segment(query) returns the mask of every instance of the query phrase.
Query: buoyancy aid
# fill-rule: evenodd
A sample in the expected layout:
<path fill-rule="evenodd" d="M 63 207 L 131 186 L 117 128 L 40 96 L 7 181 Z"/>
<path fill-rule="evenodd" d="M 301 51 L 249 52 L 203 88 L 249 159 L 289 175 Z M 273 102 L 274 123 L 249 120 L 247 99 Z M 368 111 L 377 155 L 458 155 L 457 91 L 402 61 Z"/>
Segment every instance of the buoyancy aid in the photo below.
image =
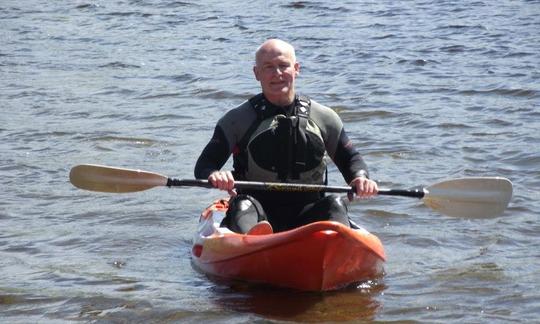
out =
<path fill-rule="evenodd" d="M 296 182 L 320 184 L 325 183 L 326 166 L 325 157 L 325 144 L 319 128 L 310 118 L 311 101 L 308 97 L 297 96 L 293 106 L 286 111 L 280 109 L 268 103 L 261 93 L 248 101 L 257 114 L 256 118 L 236 145 L 233 151 L 235 178 L 254 181 L 267 181 Z"/>

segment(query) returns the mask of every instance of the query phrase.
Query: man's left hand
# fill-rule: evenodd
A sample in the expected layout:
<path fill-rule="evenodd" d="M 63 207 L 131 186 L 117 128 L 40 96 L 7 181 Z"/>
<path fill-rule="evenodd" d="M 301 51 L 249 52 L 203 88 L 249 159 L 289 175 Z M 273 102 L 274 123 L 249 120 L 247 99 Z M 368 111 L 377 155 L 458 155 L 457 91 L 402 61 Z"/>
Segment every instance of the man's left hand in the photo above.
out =
<path fill-rule="evenodd" d="M 368 198 L 377 195 L 378 191 L 378 186 L 376 182 L 367 178 L 363 176 L 355 178 L 351 181 L 350 185 L 356 189 L 356 196 L 360 198 Z"/>

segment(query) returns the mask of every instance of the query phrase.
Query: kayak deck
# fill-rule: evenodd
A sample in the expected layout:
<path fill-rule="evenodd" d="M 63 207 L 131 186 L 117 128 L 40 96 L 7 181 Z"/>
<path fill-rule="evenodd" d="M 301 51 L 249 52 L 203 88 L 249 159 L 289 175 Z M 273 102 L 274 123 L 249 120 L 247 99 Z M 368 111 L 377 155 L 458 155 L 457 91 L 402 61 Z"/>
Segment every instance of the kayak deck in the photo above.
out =
<path fill-rule="evenodd" d="M 312 223 L 289 231 L 264 235 L 250 235 L 234 233 L 226 228 L 218 227 L 228 207 L 227 200 L 220 200 L 211 205 L 202 213 L 192 249 L 194 266 L 206 274 L 219 277 L 257 283 L 261 283 L 307 291 L 324 291 L 338 289 L 353 283 L 367 280 L 382 275 L 385 256 L 383 246 L 378 238 L 364 229 L 352 229 L 337 222 L 323 221 Z"/>

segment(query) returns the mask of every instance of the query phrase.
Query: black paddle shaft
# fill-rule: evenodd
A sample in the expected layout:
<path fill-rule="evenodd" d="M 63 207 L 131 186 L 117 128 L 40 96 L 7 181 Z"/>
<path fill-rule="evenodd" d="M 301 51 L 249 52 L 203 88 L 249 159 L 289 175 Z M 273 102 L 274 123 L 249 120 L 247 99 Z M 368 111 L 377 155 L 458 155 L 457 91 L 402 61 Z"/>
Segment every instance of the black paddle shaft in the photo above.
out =
<path fill-rule="evenodd" d="M 338 193 L 343 192 L 351 192 L 353 191 L 351 187 L 341 186 L 330 186 L 306 184 L 285 183 L 263 182 L 241 181 L 235 181 L 235 189 L 254 190 L 281 191 L 288 192 L 334 192 Z M 170 187 L 175 186 L 191 186 L 209 188 L 213 188 L 213 185 L 208 180 L 194 179 L 177 179 L 169 178 L 166 185 Z"/>
<path fill-rule="evenodd" d="M 354 189 L 352 187 L 344 186 L 331 186 L 306 184 L 284 183 L 258 182 L 244 181 L 235 181 L 235 188 L 247 190 L 264 190 L 273 191 L 296 192 L 323 192 L 346 193 L 354 193 Z M 409 190 L 397 189 L 379 189 L 379 195 L 398 196 L 410 197 L 422 199 L 426 192 L 422 189 L 413 189 Z M 194 179 L 178 179 L 168 178 L 167 185 L 168 187 L 177 186 L 191 186 L 209 188 L 213 188 L 213 186 L 208 180 Z"/>
<path fill-rule="evenodd" d="M 399 189 L 379 189 L 378 193 L 379 195 L 398 196 L 409 197 L 421 199 L 425 197 L 426 191 L 423 189 L 411 189 L 407 190 Z"/>

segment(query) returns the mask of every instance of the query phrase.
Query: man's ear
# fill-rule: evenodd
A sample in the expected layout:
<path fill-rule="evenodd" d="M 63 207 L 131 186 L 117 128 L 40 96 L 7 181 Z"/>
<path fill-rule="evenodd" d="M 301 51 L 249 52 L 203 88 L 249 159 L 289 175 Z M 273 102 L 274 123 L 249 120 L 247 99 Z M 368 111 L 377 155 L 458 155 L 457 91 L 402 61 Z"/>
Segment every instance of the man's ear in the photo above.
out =
<path fill-rule="evenodd" d="M 295 74 L 297 77 L 300 73 L 300 65 L 297 61 L 294 65 L 295 73 Z"/>
<path fill-rule="evenodd" d="M 253 66 L 253 72 L 257 81 L 260 81 L 258 74 L 258 71 L 257 66 Z"/>

